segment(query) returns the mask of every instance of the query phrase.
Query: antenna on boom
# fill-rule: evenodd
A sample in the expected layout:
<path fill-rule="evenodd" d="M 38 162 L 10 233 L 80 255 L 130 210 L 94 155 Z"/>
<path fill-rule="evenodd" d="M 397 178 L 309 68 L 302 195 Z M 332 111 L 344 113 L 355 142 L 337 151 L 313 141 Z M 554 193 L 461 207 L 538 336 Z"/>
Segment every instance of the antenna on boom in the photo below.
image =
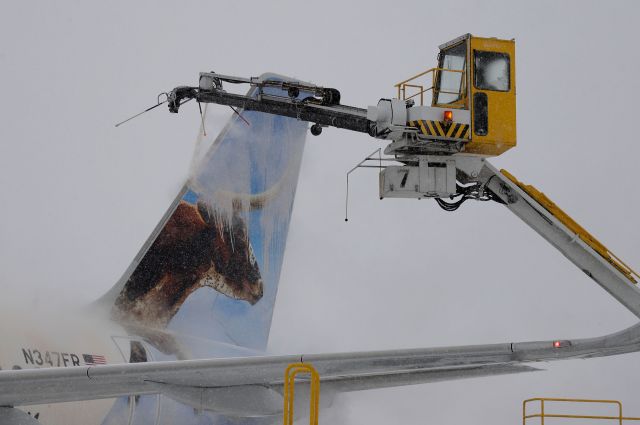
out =
<path fill-rule="evenodd" d="M 163 104 L 168 102 L 169 95 L 165 92 L 161 93 L 157 96 L 157 104 L 151 107 L 147 108 L 147 109 L 128 118 L 114 125 L 117 127 L 141 115 L 154 109 Z M 165 96 L 165 100 L 161 102 L 160 99 L 163 95 Z"/>

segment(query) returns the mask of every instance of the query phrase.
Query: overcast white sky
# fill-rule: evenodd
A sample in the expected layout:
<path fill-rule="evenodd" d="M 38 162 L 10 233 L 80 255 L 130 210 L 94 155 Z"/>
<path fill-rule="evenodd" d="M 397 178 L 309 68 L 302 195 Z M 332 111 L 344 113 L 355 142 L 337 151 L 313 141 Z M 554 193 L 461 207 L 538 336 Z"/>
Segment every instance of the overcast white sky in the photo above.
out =
<path fill-rule="evenodd" d="M 154 103 L 157 94 L 181 84 L 196 84 L 198 72 L 206 69 L 244 77 L 274 71 L 342 90 L 343 103 L 365 107 L 393 94 L 393 84 L 435 64 L 438 45 L 464 33 L 517 39 L 518 147 L 493 161 L 544 192 L 630 264 L 640 268 L 640 195 L 636 183 L 640 142 L 637 129 L 640 51 L 637 46 L 640 2 L 421 1 L 299 2 L 157 2 L 3 1 L 0 7 L 0 199 L 0 276 L 4 302 L 24 302 L 26 311 L 53 300 L 91 301 L 109 289 L 122 273 L 186 179 L 199 123 L 193 104 L 177 116 L 158 110 L 117 129 L 112 124 Z M 432 201 L 378 200 L 376 172 L 365 169 L 352 177 L 351 222 L 343 222 L 345 172 L 380 144 L 364 135 L 327 128 L 319 139 L 308 136 L 270 343 L 272 352 L 319 352 L 420 347 L 593 336 L 631 325 L 636 319 L 519 220 L 498 204 L 468 202 L 455 213 L 445 213 Z M 640 416 L 638 353 L 614 358 L 543 365 L 549 371 L 521 376 L 470 380 L 348 395 L 339 400 L 334 419 L 346 424 L 469 424 L 480 423 L 513 424 L 520 420 L 520 401 L 533 395 L 622 399 L 629 414 Z"/>

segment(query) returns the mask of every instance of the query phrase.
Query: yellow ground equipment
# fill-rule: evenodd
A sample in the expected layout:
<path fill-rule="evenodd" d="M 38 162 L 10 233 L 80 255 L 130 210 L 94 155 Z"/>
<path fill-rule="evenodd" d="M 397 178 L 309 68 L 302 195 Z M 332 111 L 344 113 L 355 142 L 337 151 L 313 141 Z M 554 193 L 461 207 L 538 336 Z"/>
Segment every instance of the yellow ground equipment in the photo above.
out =
<path fill-rule="evenodd" d="M 574 419 L 604 420 L 609 421 L 616 421 L 619 425 L 623 425 L 623 421 L 639 421 L 640 417 L 627 417 L 623 416 L 622 403 L 616 400 L 599 400 L 581 399 L 559 398 L 532 398 L 523 401 L 522 408 L 522 425 L 526 425 L 528 419 L 540 418 L 540 425 L 544 425 L 547 418 Z M 550 413 L 549 407 L 552 406 L 557 409 L 561 405 L 573 405 L 575 409 L 577 404 L 592 408 L 595 413 L 589 414 Z M 613 415 L 596 414 L 602 411 L 599 408 L 608 406 L 614 408 L 617 414 Z M 539 407 L 539 413 L 527 414 L 527 407 L 532 404 Z M 585 412 L 581 408 L 579 412 Z"/>
<path fill-rule="evenodd" d="M 283 425 L 293 425 L 294 419 L 295 385 L 296 375 L 303 373 L 309 374 L 310 378 L 310 388 L 309 392 L 310 404 L 310 425 L 318 425 L 319 409 L 320 383 L 319 375 L 315 368 L 310 363 L 295 363 L 290 365 L 285 369 L 284 380 L 284 398 L 283 421 Z"/>

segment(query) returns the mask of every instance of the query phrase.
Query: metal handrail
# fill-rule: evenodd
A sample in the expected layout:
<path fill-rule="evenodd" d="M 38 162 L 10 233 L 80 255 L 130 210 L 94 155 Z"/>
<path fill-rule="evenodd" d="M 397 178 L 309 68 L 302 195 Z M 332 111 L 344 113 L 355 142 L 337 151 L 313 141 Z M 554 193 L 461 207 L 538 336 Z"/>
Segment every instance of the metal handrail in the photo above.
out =
<path fill-rule="evenodd" d="M 429 90 L 433 88 L 432 87 L 425 90 L 423 86 L 422 85 L 408 84 L 403 84 L 402 87 L 402 100 L 405 100 L 410 99 L 419 95 L 420 95 L 420 105 L 424 105 L 424 93 Z M 408 97 L 406 95 L 406 88 L 408 87 L 417 88 L 421 90 L 417 93 Z"/>
<path fill-rule="evenodd" d="M 435 83 L 437 72 L 449 72 L 464 73 L 464 70 L 457 70 L 441 68 L 431 68 L 398 83 L 393 86 L 397 88 L 397 93 L 398 99 L 407 100 L 415 97 L 420 96 L 420 106 L 424 105 L 424 93 L 434 89 L 436 84 Z M 431 81 L 431 86 L 425 89 L 423 85 L 409 83 L 430 73 L 432 74 Z M 406 92 L 407 87 L 420 89 L 418 92 L 407 97 Z M 438 93 L 444 93 L 462 95 L 461 91 L 453 92 L 441 90 Z M 454 105 L 460 102 L 453 102 Z"/>
<path fill-rule="evenodd" d="M 564 398 L 532 398 L 523 401 L 522 414 L 522 424 L 526 425 L 527 419 L 534 418 L 540 418 L 540 424 L 544 425 L 545 418 L 558 418 L 581 419 L 615 420 L 619 421 L 619 425 L 622 425 L 624 420 L 631 420 L 636 421 L 640 420 L 640 417 L 624 417 L 622 411 L 622 402 L 615 400 L 576 399 Z M 587 403 L 600 404 L 609 404 L 617 406 L 618 414 L 617 416 L 594 415 L 581 415 L 565 414 L 545 413 L 545 402 Z M 527 405 L 532 402 L 535 402 L 540 401 L 540 413 L 536 413 L 527 415 Z"/>

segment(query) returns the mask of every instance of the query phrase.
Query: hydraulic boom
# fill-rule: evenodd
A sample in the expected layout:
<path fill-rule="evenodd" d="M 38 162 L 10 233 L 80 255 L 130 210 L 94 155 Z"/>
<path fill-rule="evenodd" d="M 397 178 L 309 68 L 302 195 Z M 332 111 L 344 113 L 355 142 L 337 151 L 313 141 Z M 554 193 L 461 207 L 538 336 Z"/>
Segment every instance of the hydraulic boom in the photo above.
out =
<path fill-rule="evenodd" d="M 322 126 L 330 126 L 359 132 L 370 133 L 372 122 L 367 119 L 367 110 L 358 108 L 340 105 L 340 94 L 338 90 L 289 81 L 266 80 L 259 78 L 252 78 L 248 79 L 233 77 L 212 73 L 201 73 L 199 87 L 177 87 L 168 94 L 168 104 L 170 112 L 177 113 L 181 104 L 191 99 L 195 99 L 198 103 L 212 103 L 295 118 L 301 120 L 316 123 L 315 131 L 320 134 Z M 246 95 L 230 93 L 222 89 L 222 81 L 239 84 L 245 83 L 250 85 L 253 89 Z M 287 93 L 286 97 L 274 93 L 283 93 L 283 89 Z M 300 98 L 301 93 L 305 97 Z"/>

